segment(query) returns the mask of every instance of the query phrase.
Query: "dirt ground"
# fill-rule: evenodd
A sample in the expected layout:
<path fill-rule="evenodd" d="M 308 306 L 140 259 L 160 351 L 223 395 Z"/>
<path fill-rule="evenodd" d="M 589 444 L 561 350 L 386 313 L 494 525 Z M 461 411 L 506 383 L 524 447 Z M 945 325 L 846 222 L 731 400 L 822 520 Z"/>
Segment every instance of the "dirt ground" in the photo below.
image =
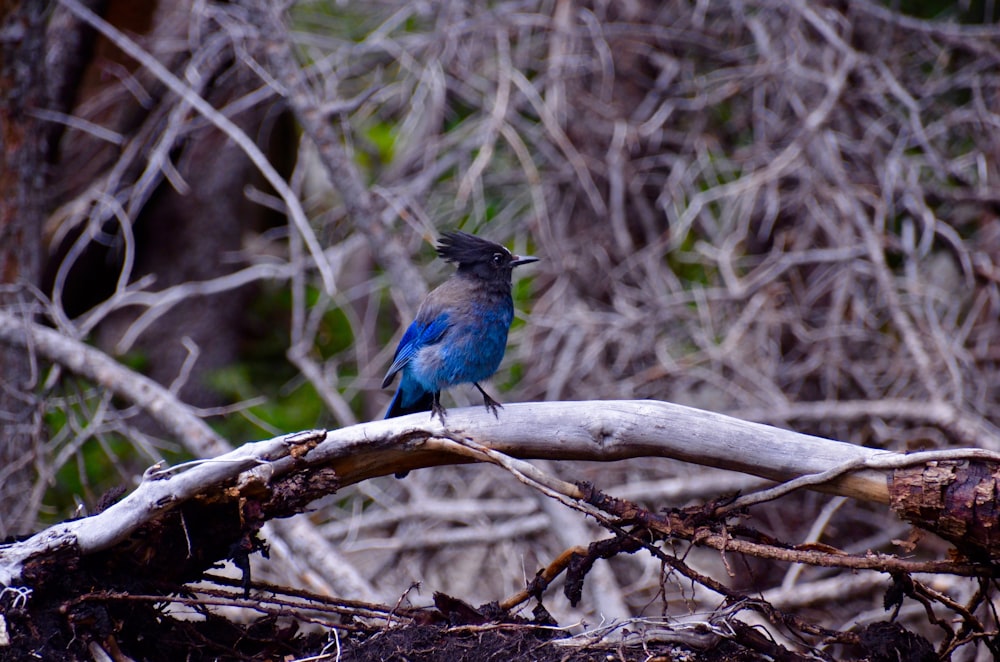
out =
<path fill-rule="evenodd" d="M 97 635 L 109 625 L 95 612 L 86 626 L 86 635 L 68 639 L 64 628 L 53 629 L 54 622 L 36 622 L 33 637 L 14 640 L 13 645 L 0 649 L 0 661 L 36 660 L 70 662 L 99 659 L 94 656 L 99 647 L 118 660 L 146 660 L 150 662 L 188 660 L 249 661 L 307 659 L 353 661 L 388 660 L 418 660 L 432 662 L 481 662 L 493 660 L 534 660 L 540 662 L 571 662 L 594 660 L 685 662 L 747 662 L 772 658 L 733 641 L 723 641 L 709 651 L 696 651 L 683 645 L 659 642 L 628 645 L 571 647 L 554 643 L 552 634 L 539 634 L 539 629 L 528 626 L 457 628 L 441 624 L 409 625 L 374 631 L 301 635 L 295 625 L 271 617 L 242 628 L 220 618 L 194 623 L 159 617 L 149 613 L 133 613 L 135 622 L 119 623 L 117 633 Z M 783 660 L 806 659 L 790 653 Z"/>
<path fill-rule="evenodd" d="M 582 642 L 557 626 L 545 610 L 537 607 L 532 620 L 491 611 L 496 605 L 472 606 L 453 598 L 437 595 L 437 608 L 403 610 L 390 620 L 364 618 L 375 611 L 358 605 L 343 609 L 338 617 L 288 607 L 247 624 L 234 622 L 209 609 L 213 602 L 202 594 L 185 598 L 197 617 L 175 618 L 154 597 L 105 592 L 72 599 L 15 601 L 8 595 L 0 599 L 0 610 L 10 643 L 0 647 L 0 662 L 31 660 L 69 662 L 104 659 L 158 662 L 193 661 L 336 660 L 340 661 L 401 660 L 436 662 L 484 662 L 492 660 L 531 660 L 539 662 L 573 662 L 597 660 L 680 662 L 750 662 L 760 660 L 794 661 L 816 659 L 916 662 L 938 660 L 928 642 L 893 623 L 878 623 L 860 632 L 856 650 L 812 657 L 780 647 L 760 631 L 734 618 L 714 633 L 703 627 L 684 630 L 652 629 L 643 633 L 621 629 L 621 641 Z M 254 604 L 253 598 L 243 601 L 243 606 Z"/>

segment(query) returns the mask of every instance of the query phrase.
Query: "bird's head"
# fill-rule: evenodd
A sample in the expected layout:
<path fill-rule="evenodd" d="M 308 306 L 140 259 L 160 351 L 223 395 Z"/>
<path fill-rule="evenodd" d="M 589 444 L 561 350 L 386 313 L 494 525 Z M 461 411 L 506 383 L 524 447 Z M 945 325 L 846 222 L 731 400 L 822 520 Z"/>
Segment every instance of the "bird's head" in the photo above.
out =
<path fill-rule="evenodd" d="M 538 261 L 538 257 L 514 255 L 502 245 L 460 231 L 444 232 L 437 247 L 438 255 L 446 261 L 456 263 L 460 273 L 469 274 L 482 279 L 510 282 L 513 267 Z"/>

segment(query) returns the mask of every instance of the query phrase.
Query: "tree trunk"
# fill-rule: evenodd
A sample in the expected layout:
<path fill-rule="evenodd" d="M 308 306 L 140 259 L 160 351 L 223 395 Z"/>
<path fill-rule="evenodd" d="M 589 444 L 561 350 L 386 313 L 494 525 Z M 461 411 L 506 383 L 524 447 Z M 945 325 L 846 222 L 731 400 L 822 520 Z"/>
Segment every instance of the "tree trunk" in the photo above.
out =
<path fill-rule="evenodd" d="M 37 283 L 39 276 L 42 226 L 45 215 L 45 163 L 48 144 L 45 128 L 32 110 L 47 107 L 45 81 L 38 68 L 45 59 L 45 4 L 31 0 L 1 0 L 0 6 L 0 186 L 0 307 L 28 316 L 31 298 L 28 287 Z M 35 514 L 27 511 L 27 489 L 32 481 L 36 444 L 40 430 L 40 410 L 32 392 L 36 383 L 30 353 L 13 345 L 2 345 L 0 351 L 0 463 L 0 538 L 32 529 Z"/>

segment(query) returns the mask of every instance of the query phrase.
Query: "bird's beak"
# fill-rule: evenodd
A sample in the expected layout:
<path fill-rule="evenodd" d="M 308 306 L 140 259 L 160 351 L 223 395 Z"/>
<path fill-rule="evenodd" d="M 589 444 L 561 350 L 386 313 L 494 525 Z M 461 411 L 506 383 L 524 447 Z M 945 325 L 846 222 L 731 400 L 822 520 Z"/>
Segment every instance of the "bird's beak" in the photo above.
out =
<path fill-rule="evenodd" d="M 532 256 L 520 256 L 514 255 L 512 260 L 510 264 L 514 267 L 529 263 L 536 262 L 540 260 L 540 258 Z"/>

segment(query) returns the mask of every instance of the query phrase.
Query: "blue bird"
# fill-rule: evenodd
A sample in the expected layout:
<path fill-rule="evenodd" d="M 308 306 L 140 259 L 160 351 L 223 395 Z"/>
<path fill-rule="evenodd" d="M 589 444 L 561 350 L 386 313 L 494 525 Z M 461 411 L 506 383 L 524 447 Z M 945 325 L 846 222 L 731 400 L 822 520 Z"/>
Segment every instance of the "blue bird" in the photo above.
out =
<path fill-rule="evenodd" d="M 441 258 L 458 265 L 457 272 L 426 296 L 414 320 L 404 334 L 382 384 L 385 389 L 399 372 L 402 379 L 384 418 L 390 418 L 427 410 L 444 421 L 446 413 L 440 402 L 442 389 L 464 383 L 473 383 L 483 396 L 485 407 L 497 417 L 500 404 L 489 396 L 478 383 L 496 373 L 505 352 L 508 331 L 513 318 L 511 287 L 512 269 L 517 266 L 537 261 L 536 257 L 515 255 L 499 244 L 462 232 L 444 232 L 436 250 Z"/>

